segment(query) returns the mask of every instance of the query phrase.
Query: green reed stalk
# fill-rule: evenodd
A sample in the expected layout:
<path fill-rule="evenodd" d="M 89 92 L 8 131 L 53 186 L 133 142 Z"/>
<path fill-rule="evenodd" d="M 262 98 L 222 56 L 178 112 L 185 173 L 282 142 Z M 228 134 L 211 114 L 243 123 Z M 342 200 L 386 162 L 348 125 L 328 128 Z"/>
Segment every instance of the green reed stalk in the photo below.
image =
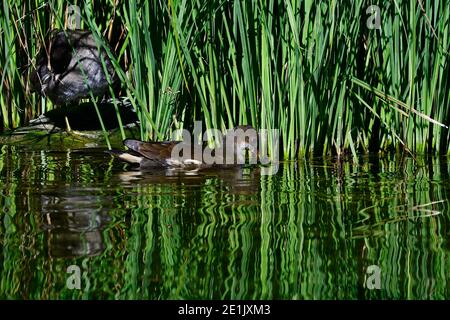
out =
<path fill-rule="evenodd" d="M 103 0 L 98 3 L 78 2 L 82 15 L 82 27 L 90 29 L 97 35 L 113 63 L 126 94 L 137 108 L 142 139 L 167 139 L 172 129 L 192 127 L 195 120 L 202 120 L 206 128 L 226 129 L 239 124 L 250 124 L 259 128 L 276 128 L 280 130 L 282 157 L 290 159 L 315 153 L 343 155 L 351 153 L 355 159 L 358 153 L 394 150 L 420 153 L 437 152 L 443 154 L 450 153 L 448 124 L 450 119 L 449 40 L 450 9 L 445 0 L 423 1 L 402 0 L 388 3 L 359 0 L 353 3 L 323 2 L 294 0 L 246 1 L 177 1 L 146 3 Z M 36 55 L 36 46 L 48 29 L 64 27 L 66 5 L 59 1 L 50 1 L 48 12 L 39 1 L 10 1 L 4 1 L 0 17 L 2 50 L 0 54 L 1 95 L 0 102 L 2 127 L 13 128 L 23 124 L 49 107 L 29 94 L 24 66 Z M 100 35 L 104 35 L 114 23 L 121 24 L 126 32 L 125 40 L 115 54 L 102 42 Z M 368 8 L 378 4 L 379 25 L 369 24 L 378 19 Z M 125 69 L 119 65 L 126 58 Z"/>

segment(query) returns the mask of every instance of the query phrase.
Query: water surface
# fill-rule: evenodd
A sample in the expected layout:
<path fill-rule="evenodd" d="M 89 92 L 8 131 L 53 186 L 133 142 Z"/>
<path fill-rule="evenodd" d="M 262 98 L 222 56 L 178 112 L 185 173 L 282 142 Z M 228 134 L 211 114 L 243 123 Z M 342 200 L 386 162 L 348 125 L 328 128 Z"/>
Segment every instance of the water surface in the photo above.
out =
<path fill-rule="evenodd" d="M 323 158 L 282 164 L 275 176 L 262 175 L 259 168 L 213 171 L 190 175 L 160 170 L 142 173 L 129 168 L 98 149 L 63 151 L 34 151 L 30 148 L 0 146 L 0 299 L 311 299 L 450 299 L 449 210 L 450 183 L 447 158 L 375 157 L 361 158 L 358 163 Z M 80 269 L 80 290 L 70 287 L 72 272 L 66 272 L 71 265 Z M 374 289 L 376 273 L 371 265 L 379 271 L 380 289 Z"/>

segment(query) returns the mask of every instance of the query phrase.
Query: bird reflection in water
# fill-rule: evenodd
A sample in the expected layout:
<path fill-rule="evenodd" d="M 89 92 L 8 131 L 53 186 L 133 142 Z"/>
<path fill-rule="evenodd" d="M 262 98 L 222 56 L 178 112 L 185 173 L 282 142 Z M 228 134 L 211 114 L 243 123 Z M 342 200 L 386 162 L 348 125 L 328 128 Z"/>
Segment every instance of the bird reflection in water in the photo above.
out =
<path fill-rule="evenodd" d="M 64 190 L 66 191 L 41 196 L 43 217 L 42 228 L 47 231 L 47 243 L 50 256 L 55 257 L 69 258 L 82 257 L 89 257 L 101 254 L 105 248 L 102 236 L 102 230 L 107 226 L 111 219 L 108 213 L 109 210 L 102 205 L 100 209 L 93 208 L 99 201 L 98 196 L 82 195 L 71 195 L 72 190 Z M 103 200 L 102 203 L 107 202 Z"/>

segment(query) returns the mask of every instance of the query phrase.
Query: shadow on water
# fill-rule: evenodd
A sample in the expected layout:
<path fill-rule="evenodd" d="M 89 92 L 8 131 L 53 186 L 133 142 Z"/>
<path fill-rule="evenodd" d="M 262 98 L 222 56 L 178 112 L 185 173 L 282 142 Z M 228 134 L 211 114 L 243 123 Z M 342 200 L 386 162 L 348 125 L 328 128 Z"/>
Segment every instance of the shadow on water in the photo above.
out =
<path fill-rule="evenodd" d="M 130 169 L 98 149 L 65 152 L 35 151 L 3 145 L 0 149 L 0 205 L 2 222 L 0 226 L 0 299 L 82 299 L 93 298 L 116 299 L 223 299 L 365 299 L 376 298 L 413 299 L 448 299 L 450 271 L 449 248 L 449 189 L 448 158 L 362 158 L 359 165 L 320 158 L 309 161 L 283 164 L 275 176 L 262 175 L 259 168 L 207 171 L 192 175 L 160 170 L 141 172 Z M 72 289 L 66 284 L 71 274 L 66 269 L 72 265 L 80 267 L 81 289 Z M 372 264 L 379 270 L 380 289 L 372 288 L 373 283 Z"/>

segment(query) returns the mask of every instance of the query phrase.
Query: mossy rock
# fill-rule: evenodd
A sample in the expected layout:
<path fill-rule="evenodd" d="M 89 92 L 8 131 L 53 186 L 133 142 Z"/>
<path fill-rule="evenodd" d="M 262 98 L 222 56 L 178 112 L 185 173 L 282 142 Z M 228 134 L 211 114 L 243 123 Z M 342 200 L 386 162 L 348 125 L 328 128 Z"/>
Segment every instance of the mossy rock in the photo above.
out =
<path fill-rule="evenodd" d="M 0 135 L 0 144 L 17 145 L 37 150 L 64 150 L 86 148 L 107 148 L 106 137 L 101 129 L 102 127 L 93 102 L 83 102 L 83 103 L 60 107 L 49 111 L 35 119 L 31 120 L 28 126 L 15 129 Z M 122 148 L 122 142 L 123 138 L 120 131 L 117 113 L 120 113 L 121 123 L 124 127 L 125 134 L 127 138 L 139 138 L 139 124 L 137 116 L 130 102 L 126 99 L 120 99 L 115 101 L 111 100 L 102 101 L 98 103 L 98 109 L 104 126 L 112 147 L 117 148 Z"/>
<path fill-rule="evenodd" d="M 0 145 L 15 145 L 36 150 L 66 150 L 86 148 L 107 148 L 107 145 L 104 133 L 101 131 L 64 131 L 60 130 L 55 132 L 51 132 L 44 130 L 20 131 L 20 129 L 0 135 Z M 122 142 L 123 138 L 119 129 L 115 129 L 107 132 L 110 143 L 113 148 L 123 149 Z M 139 127 L 128 127 L 124 129 L 127 138 L 139 138 Z"/>

